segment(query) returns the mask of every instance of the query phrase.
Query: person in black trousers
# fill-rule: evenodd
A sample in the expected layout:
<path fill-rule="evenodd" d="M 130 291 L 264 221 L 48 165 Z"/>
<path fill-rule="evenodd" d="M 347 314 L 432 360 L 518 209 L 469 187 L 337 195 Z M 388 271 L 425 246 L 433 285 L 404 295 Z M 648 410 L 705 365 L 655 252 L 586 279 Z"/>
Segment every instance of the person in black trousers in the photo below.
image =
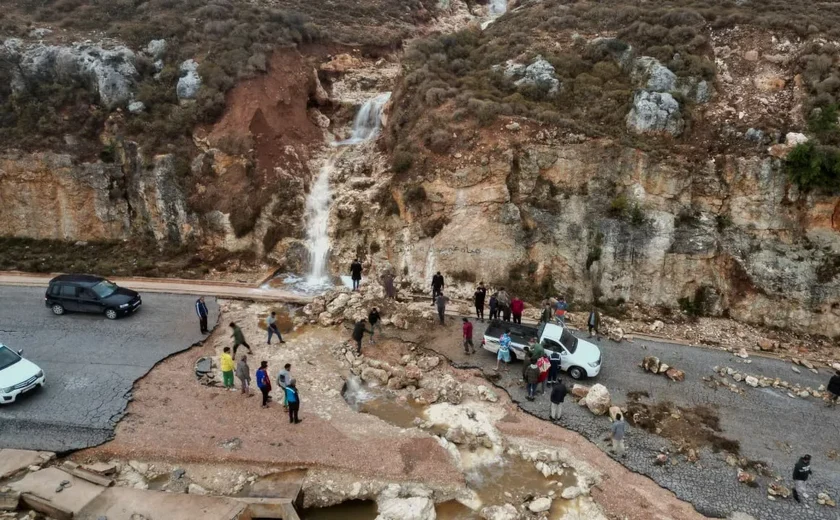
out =
<path fill-rule="evenodd" d="M 350 270 L 351 274 L 353 289 L 355 291 L 359 289 L 360 282 L 362 277 L 362 265 L 358 259 L 354 259 L 354 260 L 351 264 Z"/>
<path fill-rule="evenodd" d="M 442 290 L 445 284 L 444 282 L 444 278 L 439 270 L 433 277 L 431 282 L 432 290 L 432 306 L 436 305 L 437 296 L 442 293 Z"/>
<path fill-rule="evenodd" d="M 288 407 L 290 423 L 296 424 L 302 422 L 298 417 L 301 401 L 299 393 L 296 387 L 296 381 L 293 377 L 289 383 L 289 384 L 285 389 L 286 395 L 286 399 Z"/>
<path fill-rule="evenodd" d="M 480 282 L 474 294 L 474 301 L 477 317 L 481 322 L 484 322 L 484 304 L 486 296 L 487 290 L 485 287 L 483 282 Z"/>
<path fill-rule="evenodd" d="M 208 310 L 204 300 L 204 296 L 197 298 L 195 305 L 195 309 L 200 321 L 200 331 L 203 335 L 208 333 Z"/>

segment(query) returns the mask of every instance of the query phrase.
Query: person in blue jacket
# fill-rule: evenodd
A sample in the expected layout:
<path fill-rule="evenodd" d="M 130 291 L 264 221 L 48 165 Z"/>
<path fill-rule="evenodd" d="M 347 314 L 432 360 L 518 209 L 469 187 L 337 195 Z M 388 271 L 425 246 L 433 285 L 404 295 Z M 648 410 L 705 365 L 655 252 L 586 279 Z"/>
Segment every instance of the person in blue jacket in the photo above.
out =
<path fill-rule="evenodd" d="M 268 361 L 260 361 L 260 367 L 256 373 L 256 383 L 262 394 L 262 408 L 268 408 L 269 394 L 271 390 L 271 380 L 267 369 L 268 365 Z"/>
<path fill-rule="evenodd" d="M 199 318 L 200 324 L 200 331 L 203 335 L 208 333 L 208 310 L 204 300 L 204 296 L 197 298 L 195 305 L 196 314 Z"/>
<path fill-rule="evenodd" d="M 301 401 L 299 392 L 296 386 L 296 381 L 293 377 L 285 388 L 286 400 L 288 406 L 290 423 L 296 424 L 301 422 L 298 416 Z"/>

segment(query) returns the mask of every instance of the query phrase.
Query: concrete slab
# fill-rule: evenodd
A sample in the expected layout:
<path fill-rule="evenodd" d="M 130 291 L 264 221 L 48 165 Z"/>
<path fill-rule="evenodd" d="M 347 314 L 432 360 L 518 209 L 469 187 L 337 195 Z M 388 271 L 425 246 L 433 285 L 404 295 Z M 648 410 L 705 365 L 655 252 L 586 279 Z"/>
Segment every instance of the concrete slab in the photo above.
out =
<path fill-rule="evenodd" d="M 40 465 L 54 458 L 55 454 L 50 452 L 10 449 L 0 449 L 0 479 L 7 478 L 32 465 Z"/>
<path fill-rule="evenodd" d="M 244 519 L 248 505 L 231 498 L 181 494 L 113 487 L 106 489 L 91 501 L 73 517 L 82 520 L 96 520 L 104 516 L 109 520 L 131 520 L 134 513 L 150 519 L 180 519 L 223 520 Z"/>
<path fill-rule="evenodd" d="M 76 477 L 56 468 L 51 467 L 36 472 L 28 473 L 22 480 L 8 484 L 13 490 L 34 495 L 43 499 L 60 509 L 76 514 L 106 489 Z M 63 481 L 69 481 L 71 485 L 66 487 L 60 492 L 55 491 Z"/>
<path fill-rule="evenodd" d="M 300 520 L 295 508 L 291 500 L 287 499 L 257 498 L 236 498 L 236 500 L 246 503 L 248 505 L 247 512 L 250 518 L 261 519 Z"/>

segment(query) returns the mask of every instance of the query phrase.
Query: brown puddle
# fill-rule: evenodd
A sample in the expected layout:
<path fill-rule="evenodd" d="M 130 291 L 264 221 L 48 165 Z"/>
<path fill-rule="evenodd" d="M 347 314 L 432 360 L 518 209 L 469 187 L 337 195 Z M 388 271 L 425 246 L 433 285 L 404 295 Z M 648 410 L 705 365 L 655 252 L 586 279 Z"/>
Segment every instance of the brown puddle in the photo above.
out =
<path fill-rule="evenodd" d="M 323 508 L 304 509 L 301 515 L 302 520 L 374 520 L 377 516 L 377 507 L 374 501 L 350 500 L 337 505 Z"/>
<path fill-rule="evenodd" d="M 272 308 L 269 312 L 273 311 L 276 312 L 276 323 L 281 333 L 290 333 L 294 328 L 293 316 L 294 312 L 290 307 L 284 306 L 279 306 L 275 308 Z M 257 315 L 258 323 L 258 327 L 263 330 L 267 330 L 266 318 L 269 316 L 269 313 L 262 313 Z"/>

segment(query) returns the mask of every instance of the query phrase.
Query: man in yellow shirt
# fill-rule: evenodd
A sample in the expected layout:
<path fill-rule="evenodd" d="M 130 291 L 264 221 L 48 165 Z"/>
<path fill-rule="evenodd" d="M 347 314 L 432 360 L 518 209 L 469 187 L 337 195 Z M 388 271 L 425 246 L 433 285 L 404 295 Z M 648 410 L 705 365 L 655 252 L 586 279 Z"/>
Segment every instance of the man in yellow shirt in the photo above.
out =
<path fill-rule="evenodd" d="M 224 387 L 234 391 L 234 363 L 230 353 L 230 347 L 224 347 L 223 352 L 220 357 L 220 366 L 222 373 Z"/>

